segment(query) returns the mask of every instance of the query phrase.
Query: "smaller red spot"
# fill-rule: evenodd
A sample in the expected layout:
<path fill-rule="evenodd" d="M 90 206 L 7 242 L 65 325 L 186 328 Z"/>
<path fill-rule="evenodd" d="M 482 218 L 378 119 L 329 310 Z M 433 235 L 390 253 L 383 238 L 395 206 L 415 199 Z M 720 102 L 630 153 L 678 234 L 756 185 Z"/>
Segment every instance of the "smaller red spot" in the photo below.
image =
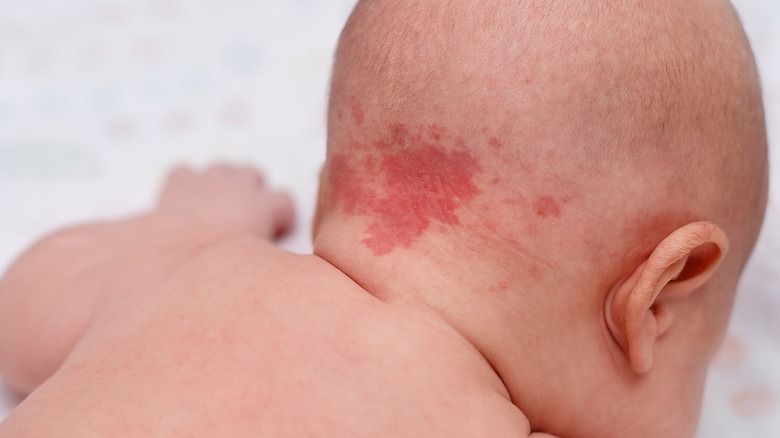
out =
<path fill-rule="evenodd" d="M 343 111 L 341 110 L 340 109 L 337 113 L 337 120 L 340 122 L 344 121 L 343 120 Z"/>
<path fill-rule="evenodd" d="M 561 210 L 559 205 L 553 197 L 549 195 L 545 195 L 537 199 L 534 204 L 534 208 L 537 215 L 541 217 L 553 217 L 557 218 L 561 216 Z"/>
<path fill-rule="evenodd" d="M 391 137 L 391 141 L 393 145 L 400 146 L 406 145 L 409 141 L 410 137 L 409 131 L 406 125 L 401 123 L 395 123 L 390 126 Z"/>
<path fill-rule="evenodd" d="M 429 134 L 431 138 L 438 142 L 442 140 L 446 132 L 446 131 L 443 127 L 436 125 L 431 125 L 429 128 Z"/>
<path fill-rule="evenodd" d="M 351 107 L 352 116 L 354 121 L 358 126 L 362 125 L 365 116 L 362 107 L 357 103 L 353 103 Z"/>
<path fill-rule="evenodd" d="M 499 283 L 490 287 L 489 290 L 491 293 L 503 292 L 507 291 L 509 289 L 510 285 L 508 281 L 503 281 Z"/>
<path fill-rule="evenodd" d="M 495 186 L 501 183 L 502 181 L 502 179 L 498 177 L 494 177 L 490 182 L 491 185 L 494 186 Z"/>
<path fill-rule="evenodd" d="M 493 148 L 497 150 L 499 150 L 503 147 L 503 143 L 498 139 L 495 137 L 493 137 L 489 139 L 489 145 Z"/>
<path fill-rule="evenodd" d="M 531 276 L 536 280 L 540 280 L 542 275 L 542 271 L 541 267 L 537 264 L 536 263 L 532 263 L 529 269 Z"/>

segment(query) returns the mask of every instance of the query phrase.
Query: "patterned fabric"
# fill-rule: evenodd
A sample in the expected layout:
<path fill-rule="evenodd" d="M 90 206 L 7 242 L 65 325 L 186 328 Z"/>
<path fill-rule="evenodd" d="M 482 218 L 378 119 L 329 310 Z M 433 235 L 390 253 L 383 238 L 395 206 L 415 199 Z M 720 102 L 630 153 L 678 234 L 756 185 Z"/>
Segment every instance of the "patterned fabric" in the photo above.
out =
<path fill-rule="evenodd" d="M 300 214 L 298 231 L 284 246 L 298 252 L 309 251 L 308 226 L 312 216 L 318 172 L 324 158 L 326 92 L 333 46 L 355 0 L 2 0 L 0 18 L 0 270 L 7 268 L 14 256 L 43 233 L 63 225 L 92 218 L 121 215 L 149 205 L 166 169 L 179 161 L 199 165 L 216 160 L 247 162 L 266 169 L 271 180 L 295 192 Z M 700 437 L 780 436 L 780 279 L 780 174 L 774 173 L 767 226 L 742 284 L 728 338 L 714 365 L 707 392 Z M 776 151 L 780 142 L 780 4 L 775 0 L 736 0 L 759 60 L 764 83 L 771 144 Z M 11 409 L 15 399 L 0 389 L 0 419 Z M 780 153 L 773 154 L 774 169 L 780 169 Z"/>

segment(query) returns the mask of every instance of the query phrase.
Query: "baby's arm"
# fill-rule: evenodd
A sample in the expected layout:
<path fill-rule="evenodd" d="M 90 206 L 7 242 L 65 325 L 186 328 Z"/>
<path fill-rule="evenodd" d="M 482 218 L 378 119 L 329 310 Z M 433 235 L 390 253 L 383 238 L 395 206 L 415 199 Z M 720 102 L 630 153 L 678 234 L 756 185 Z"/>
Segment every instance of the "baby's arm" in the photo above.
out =
<path fill-rule="evenodd" d="M 180 168 L 170 175 L 156 208 L 151 212 L 128 220 L 79 226 L 57 232 L 39 241 L 17 260 L 0 281 L 0 373 L 13 388 L 28 394 L 58 369 L 89 325 L 97 303 L 124 283 L 132 283 L 132 287 L 141 287 L 156 276 L 170 271 L 178 262 L 203 244 L 232 235 L 249 233 L 269 239 L 280 235 L 290 228 L 292 223 L 292 207 L 288 196 L 268 190 L 254 170 L 217 165 L 202 173 Z"/>

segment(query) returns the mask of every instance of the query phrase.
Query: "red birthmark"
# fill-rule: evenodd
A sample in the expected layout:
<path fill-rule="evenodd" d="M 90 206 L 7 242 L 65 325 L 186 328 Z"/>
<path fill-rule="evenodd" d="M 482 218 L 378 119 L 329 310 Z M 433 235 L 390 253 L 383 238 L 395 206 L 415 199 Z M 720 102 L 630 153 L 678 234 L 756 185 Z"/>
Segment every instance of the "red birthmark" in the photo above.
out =
<path fill-rule="evenodd" d="M 561 209 L 557 201 L 553 197 L 549 195 L 545 195 L 537 199 L 534 204 L 534 208 L 537 215 L 541 217 L 553 217 L 557 218 L 561 216 Z"/>
<path fill-rule="evenodd" d="M 408 248 L 436 222 L 450 226 L 459 226 L 459 220 L 455 213 L 457 209 L 480 193 L 473 180 L 481 168 L 474 156 L 466 149 L 447 148 L 443 145 L 444 135 L 443 130 L 429 128 L 426 135 L 414 134 L 404 124 L 392 124 L 389 138 L 377 141 L 378 160 L 373 160 L 373 156 L 363 157 L 357 169 L 345 153 L 333 156 L 329 165 L 330 183 L 334 189 L 336 198 L 344 203 L 344 210 L 347 214 L 366 215 L 372 218 L 362 243 L 377 255 L 385 255 L 400 247 Z"/>

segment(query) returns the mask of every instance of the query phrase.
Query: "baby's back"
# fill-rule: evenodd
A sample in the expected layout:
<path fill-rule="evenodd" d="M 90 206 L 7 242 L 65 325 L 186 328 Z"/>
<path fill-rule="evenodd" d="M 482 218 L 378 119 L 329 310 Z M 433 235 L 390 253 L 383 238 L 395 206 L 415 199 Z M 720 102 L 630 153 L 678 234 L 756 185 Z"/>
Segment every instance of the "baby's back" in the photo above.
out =
<path fill-rule="evenodd" d="M 390 306 L 370 295 L 339 271 L 317 257 L 293 255 L 279 251 L 263 241 L 249 238 L 222 242 L 190 254 L 172 271 L 147 287 L 137 287 L 143 283 L 116 270 L 114 292 L 99 305 L 93 324 L 60 371 L 27 399 L 4 426 L 6 434 L 20 429 L 33 436 L 104 436 L 108 435 L 157 436 L 515 436 L 528 432 L 527 420 L 501 393 L 501 383 L 478 352 L 444 322 L 427 313 Z M 38 421 L 44 413 L 51 421 Z"/>

